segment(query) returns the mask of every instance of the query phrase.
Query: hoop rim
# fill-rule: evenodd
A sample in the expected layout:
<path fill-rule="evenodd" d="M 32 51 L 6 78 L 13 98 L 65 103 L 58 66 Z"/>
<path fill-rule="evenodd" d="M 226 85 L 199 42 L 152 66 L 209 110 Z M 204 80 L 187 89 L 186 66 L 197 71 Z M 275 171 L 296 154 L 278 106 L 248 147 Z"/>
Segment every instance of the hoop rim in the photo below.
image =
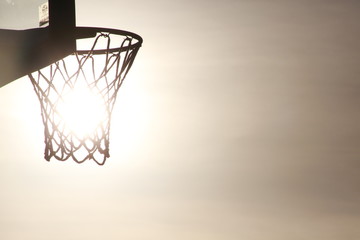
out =
<path fill-rule="evenodd" d="M 75 49 L 77 50 L 73 53 L 82 54 L 89 54 L 90 52 L 95 55 L 102 54 L 117 52 L 121 52 L 126 51 L 132 49 L 140 48 L 143 42 L 143 40 L 141 36 L 135 33 L 128 31 L 117 29 L 108 28 L 92 27 L 76 27 L 75 30 L 75 36 L 76 40 L 80 39 L 84 39 L 85 38 L 80 36 L 92 36 L 90 37 L 84 37 L 87 38 L 96 37 L 97 33 L 105 32 L 108 33 L 120 36 L 128 37 L 128 36 L 132 38 L 137 40 L 137 42 L 128 46 L 123 47 L 111 48 L 107 49 L 79 50 Z"/>

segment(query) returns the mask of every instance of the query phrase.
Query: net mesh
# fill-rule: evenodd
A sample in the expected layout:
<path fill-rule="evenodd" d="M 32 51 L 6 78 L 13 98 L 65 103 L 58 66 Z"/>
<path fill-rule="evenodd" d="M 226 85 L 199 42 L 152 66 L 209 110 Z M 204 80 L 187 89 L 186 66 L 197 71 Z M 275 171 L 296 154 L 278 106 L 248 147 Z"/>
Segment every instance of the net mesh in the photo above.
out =
<path fill-rule="evenodd" d="M 128 36 L 115 36 L 116 41 L 112 41 L 113 33 L 99 32 L 96 37 L 84 43 L 90 46 L 89 50 L 81 50 L 55 63 L 28 75 L 31 81 L 41 106 L 41 112 L 45 136 L 45 159 L 49 161 L 53 158 L 64 161 L 70 158 L 79 163 L 89 160 L 94 160 L 98 165 L 103 165 L 109 156 L 109 140 L 111 116 L 117 94 L 133 62 L 140 45 L 134 45 L 135 38 Z M 118 45 L 113 49 L 113 42 Z"/>

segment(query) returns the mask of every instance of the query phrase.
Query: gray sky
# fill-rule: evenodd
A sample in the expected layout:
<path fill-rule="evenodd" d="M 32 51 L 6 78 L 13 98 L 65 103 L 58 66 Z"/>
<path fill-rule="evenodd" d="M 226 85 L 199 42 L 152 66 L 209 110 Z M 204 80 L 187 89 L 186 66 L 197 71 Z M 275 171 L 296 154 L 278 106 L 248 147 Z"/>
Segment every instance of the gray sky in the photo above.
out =
<path fill-rule="evenodd" d="M 69 162 L 46 162 L 43 158 L 43 132 L 39 105 L 30 83 L 25 77 L 0 89 L 1 110 L 0 173 L 0 239 L 7 239 L 168 239 L 287 240 L 318 239 L 331 240 L 360 238 L 360 160 L 360 82 L 359 78 L 360 46 L 360 3 L 356 1 L 307 0 L 235 1 L 137 1 L 133 2 L 77 0 L 77 22 L 79 26 L 95 26 L 119 28 L 136 32 L 144 38 L 144 43 L 118 99 L 112 124 L 110 148 L 111 157 L 103 168 L 90 162 L 80 165 Z M 29 15 L 14 22 L 10 11 L 25 12 L 31 11 L 26 4 L 38 4 L 44 1 L 1 1 L 1 28 L 24 28 L 37 26 L 36 20 L 28 21 Z"/>

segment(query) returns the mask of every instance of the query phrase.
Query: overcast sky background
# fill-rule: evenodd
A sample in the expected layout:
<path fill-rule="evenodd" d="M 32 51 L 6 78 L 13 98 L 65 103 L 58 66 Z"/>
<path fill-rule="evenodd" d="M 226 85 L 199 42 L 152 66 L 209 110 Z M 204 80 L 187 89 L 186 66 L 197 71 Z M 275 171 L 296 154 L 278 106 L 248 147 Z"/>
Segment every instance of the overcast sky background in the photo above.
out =
<path fill-rule="evenodd" d="M 25 78 L 14 82 L 0 89 L 0 166 L 0 238 L 17 240 L 68 239 L 122 239 L 253 240 L 360 239 L 360 113 L 359 109 L 360 97 L 360 2 L 355 0 L 289 0 L 157 1 L 77 0 L 77 26 L 95 26 L 125 29 L 140 34 L 144 39 L 144 43 L 119 94 L 111 129 L 110 158 L 102 168 L 91 162 L 78 165 L 72 162 L 46 162 L 43 158 L 43 129 L 38 102 L 29 80 Z M 18 29 L 36 27 L 39 0 L 0 0 L 0 27 Z"/>

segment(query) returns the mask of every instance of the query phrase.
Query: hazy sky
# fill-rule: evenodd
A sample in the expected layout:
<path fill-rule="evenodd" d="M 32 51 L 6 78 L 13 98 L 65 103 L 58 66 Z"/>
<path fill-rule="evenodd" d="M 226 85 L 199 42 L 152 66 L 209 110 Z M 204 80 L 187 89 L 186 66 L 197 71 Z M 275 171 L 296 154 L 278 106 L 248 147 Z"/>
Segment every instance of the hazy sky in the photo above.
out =
<path fill-rule="evenodd" d="M 360 240 L 360 81 L 359 77 L 360 47 L 360 2 L 353 0 L 291 0 L 157 1 L 77 0 L 77 25 L 82 26 L 95 26 L 125 29 L 138 33 L 144 38 L 144 43 L 121 91 L 115 109 L 111 132 L 110 157 L 105 166 L 99 167 L 91 162 L 80 165 L 70 162 L 46 162 L 43 158 L 43 130 L 38 102 L 29 80 L 24 78 L 0 89 L 1 110 L 0 145 L 0 238 L 5 240 L 86 239 L 166 240 L 171 239 L 204 240 L 304 240 L 310 239 L 341 240 Z M 29 12 L 29 5 L 36 5 L 44 1 L 0 0 L 0 28 L 20 28 L 36 27 L 37 23 Z"/>

